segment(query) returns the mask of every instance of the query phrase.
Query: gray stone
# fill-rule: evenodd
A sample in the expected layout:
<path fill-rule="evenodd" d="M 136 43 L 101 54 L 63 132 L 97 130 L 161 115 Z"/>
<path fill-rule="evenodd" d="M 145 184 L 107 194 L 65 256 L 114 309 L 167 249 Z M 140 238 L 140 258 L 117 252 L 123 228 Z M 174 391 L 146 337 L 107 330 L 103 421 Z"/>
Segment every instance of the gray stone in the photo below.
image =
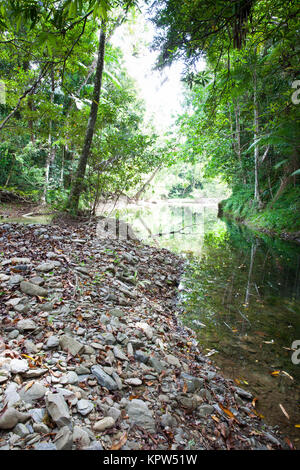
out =
<path fill-rule="evenodd" d="M 73 433 L 73 443 L 75 444 L 77 449 L 81 449 L 90 445 L 90 439 L 89 435 L 85 430 L 78 426 L 74 426 Z"/>
<path fill-rule="evenodd" d="M 113 406 L 109 408 L 106 414 L 111 417 L 116 421 L 118 420 L 121 415 L 121 411 L 117 408 Z"/>
<path fill-rule="evenodd" d="M 88 447 L 84 447 L 83 450 L 102 451 L 104 450 L 100 442 L 96 441 L 93 441 Z"/>
<path fill-rule="evenodd" d="M 116 339 L 112 333 L 104 333 L 101 335 L 105 344 L 112 345 L 116 343 Z"/>
<path fill-rule="evenodd" d="M 172 427 L 170 428 L 177 426 L 177 422 L 176 418 L 171 415 L 172 414 L 166 413 L 165 414 L 161 416 L 161 423 L 163 427 Z"/>
<path fill-rule="evenodd" d="M 128 385 L 134 386 L 138 386 L 142 385 L 142 380 L 141 380 L 138 378 L 127 378 L 129 379 L 125 379 L 124 382 Z"/>
<path fill-rule="evenodd" d="M 43 451 L 43 450 L 47 451 L 52 450 L 57 450 L 56 445 L 50 442 L 40 442 L 35 444 L 34 445 L 34 450 L 39 450 Z"/>
<path fill-rule="evenodd" d="M 99 384 L 109 390 L 117 390 L 118 386 L 116 382 L 109 375 L 104 372 L 102 368 L 98 365 L 94 365 L 91 369 L 91 373 L 96 377 Z"/>
<path fill-rule="evenodd" d="M 57 348 L 59 347 L 60 342 L 58 337 L 54 335 L 53 335 L 49 337 L 46 344 L 46 347 L 50 349 Z"/>
<path fill-rule="evenodd" d="M 0 417 L 0 429 L 11 429 L 15 427 L 19 422 L 23 423 L 30 418 L 30 414 L 20 412 L 14 408 L 10 407 L 8 407 Z"/>
<path fill-rule="evenodd" d="M 110 310 L 109 313 L 111 315 L 119 318 L 124 316 L 124 312 L 121 310 L 117 308 Z"/>
<path fill-rule="evenodd" d="M 19 423 L 14 427 L 13 432 L 22 438 L 28 435 L 29 433 L 29 431 L 25 425 L 21 423 Z"/>
<path fill-rule="evenodd" d="M 8 284 L 12 286 L 20 284 L 24 279 L 24 277 L 20 275 L 16 274 L 16 275 L 11 276 L 8 282 Z"/>
<path fill-rule="evenodd" d="M 251 393 L 242 389 L 238 387 L 235 387 L 234 389 L 238 395 L 249 400 L 253 397 Z"/>
<path fill-rule="evenodd" d="M 69 384 L 73 385 L 78 383 L 79 381 L 78 375 L 73 371 L 71 371 L 66 374 L 65 373 L 61 379 L 60 378 L 60 383 L 63 384 Z"/>
<path fill-rule="evenodd" d="M 24 372 L 26 372 L 29 368 L 27 361 L 28 360 L 22 359 L 13 359 L 10 364 L 10 369 L 11 373 L 16 374 Z"/>
<path fill-rule="evenodd" d="M 57 425 L 60 428 L 71 425 L 71 418 L 68 406 L 61 393 L 56 393 L 58 394 L 53 393 L 49 393 L 46 397 L 46 404 L 47 410 L 52 419 Z"/>
<path fill-rule="evenodd" d="M 26 379 L 31 378 L 37 378 L 46 373 L 47 371 L 48 373 L 48 369 L 45 369 L 40 368 L 36 369 L 30 369 L 22 374 L 22 377 Z"/>
<path fill-rule="evenodd" d="M 166 361 L 171 365 L 173 365 L 179 368 L 181 368 L 181 364 L 179 360 L 175 356 L 171 355 L 166 355 L 165 358 L 166 356 Z"/>
<path fill-rule="evenodd" d="M 99 432 L 103 431 L 112 427 L 115 425 L 115 421 L 112 417 L 108 416 L 110 417 L 106 417 L 96 422 L 93 427 L 94 431 Z"/>
<path fill-rule="evenodd" d="M 78 401 L 77 405 L 77 409 L 79 413 L 83 416 L 85 416 L 89 414 L 94 408 L 94 406 L 92 402 L 88 400 L 84 399 L 82 399 Z"/>
<path fill-rule="evenodd" d="M 55 443 L 57 450 L 72 450 L 73 438 L 73 433 L 69 428 L 68 426 L 63 426 L 60 430 L 56 435 L 53 441 L 53 443 Z"/>
<path fill-rule="evenodd" d="M 15 329 L 13 330 L 10 332 L 9 331 L 8 338 L 11 339 L 15 339 L 17 338 L 19 334 L 19 330 Z"/>
<path fill-rule="evenodd" d="M 18 385 L 14 381 L 7 386 L 7 387 L 5 391 L 5 397 L 7 405 L 10 406 L 14 405 L 14 404 L 19 402 L 21 399 L 20 395 L 17 392 Z"/>
<path fill-rule="evenodd" d="M 47 390 L 41 383 L 37 382 L 36 381 L 33 385 L 26 390 L 26 386 L 21 389 L 19 393 L 20 393 L 21 399 L 27 403 L 32 403 L 37 400 L 44 397 Z"/>
<path fill-rule="evenodd" d="M 28 331 L 33 330 L 37 328 L 37 325 L 33 320 L 29 319 L 25 319 L 17 322 L 16 327 L 19 331 Z"/>
<path fill-rule="evenodd" d="M 149 355 L 140 350 L 136 350 L 134 354 L 134 357 L 136 360 L 145 364 L 147 364 L 149 360 Z"/>
<path fill-rule="evenodd" d="M 42 263 L 36 267 L 36 270 L 42 272 L 48 272 L 54 269 L 61 264 L 61 263 L 57 261 L 52 261 L 54 262 L 48 262 Z"/>
<path fill-rule="evenodd" d="M 206 417 L 210 415 L 214 412 L 214 407 L 210 405 L 204 404 L 198 408 L 198 414 L 202 417 Z"/>
<path fill-rule="evenodd" d="M 45 297 L 48 295 L 48 291 L 45 289 L 30 282 L 26 281 L 22 281 L 20 285 L 20 288 L 23 293 L 33 296 L 38 296 Z"/>
<path fill-rule="evenodd" d="M 45 281 L 42 277 L 38 276 L 34 276 L 36 277 L 30 278 L 30 282 L 31 282 L 36 285 L 41 286 L 45 283 Z"/>
<path fill-rule="evenodd" d="M 126 355 L 117 347 L 115 346 L 113 349 L 114 356 L 118 359 L 125 361 L 129 360 L 128 359 Z"/>
<path fill-rule="evenodd" d="M 60 345 L 63 350 L 68 352 L 74 356 L 75 356 L 80 353 L 84 350 L 85 346 L 72 337 L 67 335 L 62 335 L 59 341 Z"/>
<path fill-rule="evenodd" d="M 29 413 L 32 419 L 35 423 L 40 423 L 42 422 L 44 418 L 46 413 L 46 409 L 44 408 L 34 408 L 29 410 Z"/>
<path fill-rule="evenodd" d="M 128 405 L 127 409 L 127 413 L 129 417 L 129 419 L 132 424 L 136 424 L 140 426 L 150 432 L 156 432 L 155 426 L 155 422 L 153 418 L 153 413 L 149 409 L 146 403 L 139 399 L 133 399 Z"/>
<path fill-rule="evenodd" d="M 202 387 L 203 387 L 204 383 L 204 379 L 189 375 L 189 374 L 182 372 L 180 376 L 182 383 L 182 385 L 186 384 L 187 386 L 187 391 L 188 393 L 193 392 Z"/>
<path fill-rule="evenodd" d="M 149 363 L 153 369 L 154 368 L 157 371 L 155 372 L 161 373 L 164 369 L 165 371 L 165 367 L 163 363 L 155 357 L 150 357 L 149 359 Z"/>
<path fill-rule="evenodd" d="M 50 431 L 47 425 L 43 423 L 34 423 L 33 426 L 33 430 L 38 433 L 42 434 L 46 434 Z"/>

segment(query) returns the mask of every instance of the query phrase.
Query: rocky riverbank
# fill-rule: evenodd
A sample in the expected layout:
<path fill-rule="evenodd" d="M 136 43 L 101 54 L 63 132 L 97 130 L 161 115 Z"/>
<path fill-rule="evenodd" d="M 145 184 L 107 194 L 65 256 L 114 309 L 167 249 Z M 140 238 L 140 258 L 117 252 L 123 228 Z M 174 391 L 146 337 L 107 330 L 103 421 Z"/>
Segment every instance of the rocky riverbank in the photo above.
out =
<path fill-rule="evenodd" d="M 0 291 L 0 449 L 73 450 L 78 449 L 141 450 L 286 449 L 286 443 L 260 420 L 255 411 L 253 398 L 248 392 L 236 387 L 233 381 L 224 378 L 221 373 L 199 349 L 193 332 L 183 327 L 176 315 L 177 286 L 183 267 L 183 260 L 166 250 L 154 248 L 133 240 L 118 240 L 96 237 L 96 221 L 74 225 L 32 225 L 0 224 Z"/>

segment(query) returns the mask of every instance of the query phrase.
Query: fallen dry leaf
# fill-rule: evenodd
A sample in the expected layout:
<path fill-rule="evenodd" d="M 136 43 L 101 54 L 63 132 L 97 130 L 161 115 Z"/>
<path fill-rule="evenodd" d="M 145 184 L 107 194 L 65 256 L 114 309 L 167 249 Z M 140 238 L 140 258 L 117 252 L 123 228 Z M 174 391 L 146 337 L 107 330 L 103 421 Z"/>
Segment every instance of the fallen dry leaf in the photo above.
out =
<path fill-rule="evenodd" d="M 280 403 L 279 406 L 284 415 L 288 418 L 286 419 L 290 419 L 289 415 L 288 414 L 284 408 Z"/>

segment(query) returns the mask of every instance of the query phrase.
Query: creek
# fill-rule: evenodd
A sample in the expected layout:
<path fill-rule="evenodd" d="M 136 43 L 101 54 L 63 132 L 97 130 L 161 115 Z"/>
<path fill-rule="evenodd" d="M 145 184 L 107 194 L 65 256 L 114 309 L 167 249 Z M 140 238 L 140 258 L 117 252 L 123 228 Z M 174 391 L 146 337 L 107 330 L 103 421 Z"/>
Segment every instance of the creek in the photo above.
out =
<path fill-rule="evenodd" d="M 300 246 L 295 244 L 254 232 L 230 220 L 217 218 L 217 203 L 208 201 L 199 204 L 175 202 L 169 203 L 129 205 L 113 213 L 130 224 L 136 234 L 147 243 L 157 245 L 183 255 L 187 261 L 180 286 L 180 305 L 182 321 L 196 332 L 200 348 L 226 376 L 233 379 L 237 385 L 250 391 L 255 396 L 255 409 L 265 422 L 279 427 L 282 433 L 299 449 L 300 443 L 299 427 L 300 422 L 299 393 L 300 365 L 300 327 Z"/>

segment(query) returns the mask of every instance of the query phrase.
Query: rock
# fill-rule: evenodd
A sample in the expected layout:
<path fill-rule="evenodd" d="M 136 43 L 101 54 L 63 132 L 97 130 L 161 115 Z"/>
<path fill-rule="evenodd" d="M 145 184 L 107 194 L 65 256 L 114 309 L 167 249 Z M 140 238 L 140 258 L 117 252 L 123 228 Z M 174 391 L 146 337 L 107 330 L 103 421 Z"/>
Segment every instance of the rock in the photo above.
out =
<path fill-rule="evenodd" d="M 32 386 L 27 389 L 26 390 L 26 386 L 21 389 L 19 393 L 20 393 L 20 395 L 21 399 L 27 403 L 33 403 L 34 401 L 44 397 L 47 390 L 41 383 L 37 382 L 35 382 Z"/>
<path fill-rule="evenodd" d="M 17 392 L 18 385 L 14 381 L 7 386 L 7 387 L 5 391 L 5 397 L 7 405 L 10 406 L 14 405 L 14 404 L 19 402 L 21 399 L 20 395 Z"/>
<path fill-rule="evenodd" d="M 202 399 L 196 396 L 192 396 L 180 395 L 180 394 L 175 398 L 182 407 L 192 411 L 196 409 L 198 407 L 199 403 L 199 401 L 202 402 Z"/>
<path fill-rule="evenodd" d="M 104 418 L 99 421 L 96 422 L 93 427 L 94 431 L 99 432 L 100 430 L 100 432 L 113 427 L 115 424 L 115 420 L 111 417 L 110 416 Z"/>
<path fill-rule="evenodd" d="M 192 376 L 183 372 L 182 372 L 180 376 L 180 378 L 182 382 L 182 386 L 184 386 L 184 384 L 186 384 L 188 393 L 192 393 L 204 386 L 204 379 Z"/>
<path fill-rule="evenodd" d="M 0 417 L 0 429 L 11 429 L 15 427 L 19 422 L 23 423 L 29 419 L 31 417 L 30 414 L 20 412 L 14 408 L 10 407 L 8 407 Z"/>
<path fill-rule="evenodd" d="M 198 408 L 198 414 L 202 417 L 206 417 L 210 415 L 214 412 L 214 407 L 210 405 L 204 404 Z"/>
<path fill-rule="evenodd" d="M 175 356 L 171 355 L 166 355 L 165 357 L 167 361 L 170 365 L 173 365 L 179 368 L 181 368 L 181 364 L 179 360 Z"/>
<path fill-rule="evenodd" d="M 83 416 L 85 416 L 89 414 L 94 408 L 94 404 L 90 401 L 85 399 L 82 399 L 78 401 L 77 405 L 77 409 L 79 413 Z"/>
<path fill-rule="evenodd" d="M 138 386 L 142 385 L 142 380 L 141 380 L 138 378 L 127 378 L 129 379 L 125 379 L 124 382 L 128 385 L 134 386 Z"/>
<path fill-rule="evenodd" d="M 143 401 L 139 399 L 133 399 L 128 405 L 127 409 L 127 413 L 129 417 L 129 419 L 132 424 L 136 424 L 140 426 L 148 431 L 153 433 L 156 432 L 155 423 L 152 412 L 149 409 L 147 404 Z"/>
<path fill-rule="evenodd" d="M 125 361 L 129 360 L 128 359 L 126 355 L 117 347 L 115 346 L 113 349 L 114 356 L 118 359 Z"/>
<path fill-rule="evenodd" d="M 36 277 L 30 278 L 30 282 L 31 282 L 36 285 L 41 286 L 45 283 L 45 281 L 42 277 L 38 276 L 34 276 Z"/>
<path fill-rule="evenodd" d="M 36 346 L 34 342 L 30 340 L 25 340 L 24 343 L 24 347 L 26 348 L 26 352 L 29 354 L 36 354 L 38 352 Z"/>
<path fill-rule="evenodd" d="M 46 414 L 46 409 L 44 408 L 34 408 L 29 410 L 29 413 L 32 419 L 35 423 L 41 423 L 43 420 Z"/>
<path fill-rule="evenodd" d="M 16 339 L 18 337 L 19 333 L 20 332 L 16 329 L 12 330 L 8 335 L 8 338 L 11 339 Z"/>
<path fill-rule="evenodd" d="M 135 325 L 136 328 L 141 329 L 142 329 L 145 334 L 146 335 L 148 339 L 152 339 L 153 335 L 153 330 L 151 326 L 148 323 L 144 322 L 137 322 Z"/>
<path fill-rule="evenodd" d="M 42 434 L 46 434 L 50 431 L 47 425 L 43 423 L 34 423 L 33 426 L 33 430 L 38 433 Z"/>
<path fill-rule="evenodd" d="M 56 267 L 61 265 L 61 263 L 57 261 L 52 261 L 54 262 L 48 262 L 42 263 L 36 267 L 36 270 L 42 272 L 48 272 L 52 270 Z"/>
<path fill-rule="evenodd" d="M 54 335 L 51 335 L 48 339 L 46 345 L 47 348 L 50 349 L 58 348 L 60 343 L 58 337 Z"/>
<path fill-rule="evenodd" d="M 121 310 L 117 308 L 115 309 L 113 309 L 109 311 L 109 314 L 116 317 L 120 318 L 124 316 L 124 312 Z"/>
<path fill-rule="evenodd" d="M 13 432 L 22 438 L 28 435 L 29 433 L 29 431 L 25 425 L 21 423 L 19 423 L 14 427 Z"/>
<path fill-rule="evenodd" d="M 24 372 L 26 372 L 29 368 L 27 361 L 28 360 L 22 359 L 13 359 L 10 364 L 10 369 L 11 373 L 16 374 Z"/>
<path fill-rule="evenodd" d="M 17 322 L 16 327 L 19 331 L 26 331 L 35 330 L 37 327 L 37 325 L 33 320 L 29 319 L 25 319 Z"/>
<path fill-rule="evenodd" d="M 62 335 L 59 341 L 60 346 L 63 350 L 68 352 L 74 356 L 75 356 L 83 351 L 85 347 L 84 344 L 81 343 L 76 340 L 72 337 L 67 335 Z"/>
<path fill-rule="evenodd" d="M 81 449 L 90 445 L 90 439 L 89 435 L 85 430 L 78 426 L 74 426 L 73 433 L 73 443 L 75 444 L 77 449 Z"/>
<path fill-rule="evenodd" d="M 79 381 L 78 375 L 73 371 L 71 371 L 66 374 L 65 373 L 61 379 L 60 378 L 60 383 L 63 384 L 69 384 L 73 385 L 78 383 Z"/>
<path fill-rule="evenodd" d="M 3 382 L 4 383 L 8 380 L 10 375 L 8 371 L 6 371 L 0 370 L 0 386 Z"/>
<path fill-rule="evenodd" d="M 118 420 L 121 415 L 121 411 L 117 408 L 113 406 L 109 408 L 106 414 L 111 417 L 116 421 Z"/>
<path fill-rule="evenodd" d="M 136 350 L 134 354 L 134 357 L 136 360 L 145 364 L 147 364 L 149 360 L 149 355 L 140 350 Z"/>
<path fill-rule="evenodd" d="M 82 449 L 84 450 L 101 451 L 103 451 L 104 450 L 100 442 L 96 441 L 94 441 L 90 444 L 91 445 Z"/>
<path fill-rule="evenodd" d="M 47 410 L 52 419 L 57 425 L 60 428 L 71 425 L 71 418 L 68 406 L 62 395 L 59 393 L 49 393 L 46 397 L 46 404 Z"/>
<path fill-rule="evenodd" d="M 53 441 L 53 442 L 56 446 L 57 450 L 72 450 L 73 438 L 73 433 L 69 428 L 68 426 L 63 426 L 60 430 L 56 435 Z"/>
<path fill-rule="evenodd" d="M 57 450 L 56 445 L 50 442 L 48 442 L 44 441 L 46 442 L 41 442 L 34 444 L 34 450 L 48 451 L 49 450 Z"/>
<path fill-rule="evenodd" d="M 238 395 L 249 400 L 251 400 L 253 396 L 252 395 L 251 393 L 242 389 L 238 387 L 235 387 L 234 389 Z"/>
<path fill-rule="evenodd" d="M 47 372 L 48 372 L 48 369 L 44 369 L 41 368 L 37 369 L 30 369 L 22 374 L 22 377 L 26 379 L 33 378 L 37 378 L 43 375 Z"/>
<path fill-rule="evenodd" d="M 8 282 L 9 285 L 14 286 L 20 284 L 24 279 L 24 277 L 20 275 L 16 274 L 18 275 L 15 275 L 11 276 Z"/>
<path fill-rule="evenodd" d="M 155 357 L 150 357 L 149 359 L 149 363 L 153 369 L 154 368 L 156 371 L 156 372 L 160 373 L 164 370 L 166 369 L 166 368 L 162 362 L 158 359 Z"/>
<path fill-rule="evenodd" d="M 171 415 L 172 414 L 166 413 L 165 414 L 161 416 L 161 425 L 164 427 L 175 427 L 177 426 L 177 422 L 176 418 Z"/>
<path fill-rule="evenodd" d="M 91 373 L 96 377 L 99 384 L 109 390 L 117 390 L 118 386 L 116 382 L 109 375 L 104 372 L 102 368 L 98 365 L 95 365 L 91 367 Z"/>
<path fill-rule="evenodd" d="M 22 281 L 20 285 L 20 288 L 22 292 L 29 295 L 34 296 L 46 297 L 48 295 L 48 291 L 45 289 L 39 286 L 27 281 Z"/>

